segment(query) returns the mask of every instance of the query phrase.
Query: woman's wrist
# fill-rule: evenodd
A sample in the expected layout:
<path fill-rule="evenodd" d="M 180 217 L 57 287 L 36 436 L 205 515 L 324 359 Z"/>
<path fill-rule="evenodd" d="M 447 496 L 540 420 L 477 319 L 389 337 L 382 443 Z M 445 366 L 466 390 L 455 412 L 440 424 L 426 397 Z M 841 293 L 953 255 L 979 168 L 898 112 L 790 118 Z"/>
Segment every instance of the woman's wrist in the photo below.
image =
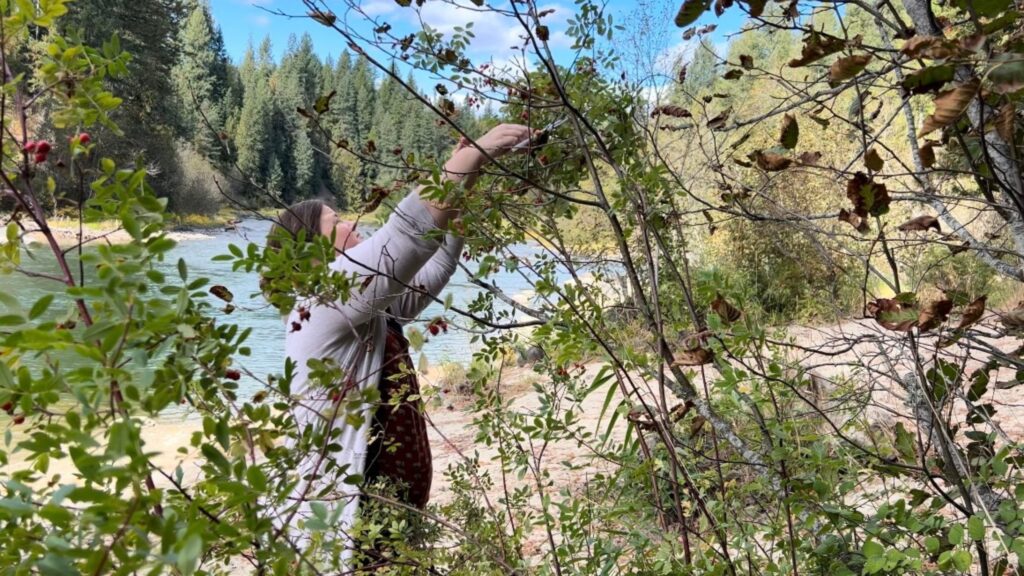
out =
<path fill-rule="evenodd" d="M 468 146 L 458 149 L 444 165 L 444 170 L 446 177 L 450 180 L 457 182 L 477 173 L 483 164 L 485 159 L 482 153 L 474 147 Z"/>

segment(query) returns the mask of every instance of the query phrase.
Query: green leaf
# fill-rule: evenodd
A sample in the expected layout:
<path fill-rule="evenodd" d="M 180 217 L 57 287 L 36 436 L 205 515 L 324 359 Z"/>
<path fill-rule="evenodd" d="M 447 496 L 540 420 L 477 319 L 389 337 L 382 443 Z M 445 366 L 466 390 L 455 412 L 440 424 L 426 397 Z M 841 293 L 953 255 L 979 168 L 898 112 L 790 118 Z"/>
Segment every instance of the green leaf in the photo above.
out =
<path fill-rule="evenodd" d="M 973 559 L 972 554 L 966 550 L 958 550 L 952 554 L 952 561 L 955 568 L 964 573 L 970 569 Z"/>
<path fill-rule="evenodd" d="M 976 541 L 980 541 L 984 539 L 986 530 L 984 522 L 979 516 L 972 516 L 968 521 L 968 533 L 971 539 Z"/>
<path fill-rule="evenodd" d="M 185 538 L 177 552 L 176 565 L 183 574 L 189 575 L 195 572 L 199 557 L 202 552 L 203 543 L 201 538 L 198 534 L 192 533 Z"/>
<path fill-rule="evenodd" d="M 54 294 L 47 294 L 40 298 L 36 302 L 29 311 L 29 319 L 34 320 L 46 312 L 54 298 Z"/>
<path fill-rule="evenodd" d="M 957 524 L 951 526 L 949 530 L 948 538 L 951 544 L 955 546 L 960 545 L 963 541 L 964 533 L 964 529 L 962 525 Z"/>
<path fill-rule="evenodd" d="M 884 554 L 884 547 L 876 541 L 870 540 L 863 544 L 862 552 L 866 558 L 871 558 L 882 557 Z"/>
<path fill-rule="evenodd" d="M 180 278 L 186 282 L 188 274 L 187 265 L 183 258 L 179 258 L 177 265 L 178 270 Z"/>

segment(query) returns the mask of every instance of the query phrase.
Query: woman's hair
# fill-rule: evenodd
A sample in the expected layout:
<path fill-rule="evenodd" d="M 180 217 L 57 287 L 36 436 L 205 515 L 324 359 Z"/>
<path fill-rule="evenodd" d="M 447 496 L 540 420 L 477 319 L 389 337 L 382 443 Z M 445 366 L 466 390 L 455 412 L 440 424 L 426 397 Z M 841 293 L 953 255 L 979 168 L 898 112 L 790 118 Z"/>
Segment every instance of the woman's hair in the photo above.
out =
<path fill-rule="evenodd" d="M 321 235 L 320 220 L 325 204 L 322 200 L 311 199 L 299 202 L 284 209 L 280 212 L 268 235 L 266 245 L 268 249 L 279 250 L 281 246 L 280 240 L 284 233 L 290 234 L 294 241 L 298 239 L 300 231 L 305 231 L 304 241 L 309 242 Z M 260 288 L 269 301 L 271 295 L 268 284 L 268 279 L 261 274 Z"/>
<path fill-rule="evenodd" d="M 310 241 L 321 233 L 320 228 L 320 220 L 325 203 L 320 200 L 313 199 L 296 203 L 284 209 L 280 212 L 277 220 L 271 228 L 268 237 L 267 246 L 276 249 L 280 248 L 279 238 L 284 230 L 290 233 L 293 239 L 297 239 L 300 231 L 305 230 L 305 241 Z"/>

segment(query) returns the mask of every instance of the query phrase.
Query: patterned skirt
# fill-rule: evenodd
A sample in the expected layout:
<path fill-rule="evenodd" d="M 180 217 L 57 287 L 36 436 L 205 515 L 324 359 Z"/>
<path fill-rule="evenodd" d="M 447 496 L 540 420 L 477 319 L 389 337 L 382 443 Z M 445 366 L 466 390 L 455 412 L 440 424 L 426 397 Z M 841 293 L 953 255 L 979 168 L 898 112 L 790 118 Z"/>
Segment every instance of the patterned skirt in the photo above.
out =
<path fill-rule="evenodd" d="M 401 325 L 389 318 L 387 335 L 379 387 L 381 399 L 371 425 L 371 438 L 364 477 L 369 484 L 384 478 L 397 486 L 404 503 L 423 509 L 428 503 L 432 477 L 432 459 L 422 401 L 418 397 L 410 401 L 409 396 L 418 396 L 420 392 L 410 355 L 408 341 L 404 336 Z"/>

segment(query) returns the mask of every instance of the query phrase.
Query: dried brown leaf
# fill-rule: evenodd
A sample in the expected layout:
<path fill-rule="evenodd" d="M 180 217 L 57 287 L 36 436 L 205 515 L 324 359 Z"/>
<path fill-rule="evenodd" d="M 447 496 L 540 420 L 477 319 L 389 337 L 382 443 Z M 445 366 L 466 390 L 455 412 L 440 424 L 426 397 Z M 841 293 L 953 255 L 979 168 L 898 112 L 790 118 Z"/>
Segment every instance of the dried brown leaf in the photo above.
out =
<path fill-rule="evenodd" d="M 846 46 L 846 42 L 842 39 L 812 31 L 805 35 L 801 56 L 800 58 L 794 59 L 789 62 L 790 67 L 800 67 L 814 62 L 826 56 L 840 51 Z"/>
<path fill-rule="evenodd" d="M 799 127 L 796 118 L 790 114 L 785 114 L 783 118 L 780 137 L 779 140 L 782 146 L 788 149 L 792 149 L 796 147 L 799 139 Z"/>
<path fill-rule="evenodd" d="M 958 47 L 950 41 L 938 36 L 923 36 L 919 35 L 912 37 L 906 41 L 901 49 L 901 52 L 912 58 L 940 59 L 939 60 L 950 58 L 959 52 Z"/>
<path fill-rule="evenodd" d="M 716 297 L 711 303 L 712 310 L 727 324 L 733 323 L 739 320 L 742 316 L 742 312 L 722 297 L 720 293 L 716 293 Z"/>
<path fill-rule="evenodd" d="M 865 165 L 870 171 L 879 171 L 884 167 L 884 162 L 874 147 L 867 149 L 864 159 Z"/>
<path fill-rule="evenodd" d="M 869 54 L 850 56 L 838 59 L 831 66 L 829 72 L 829 79 L 830 85 L 835 86 L 844 81 L 855 77 L 865 68 L 872 58 Z"/>
<path fill-rule="evenodd" d="M 919 313 L 913 301 L 897 298 L 880 298 L 868 303 L 867 311 L 881 326 L 889 330 L 903 332 L 909 332 L 918 324 Z"/>
<path fill-rule="evenodd" d="M 838 220 L 848 223 L 858 231 L 858 232 L 863 233 L 870 231 L 870 227 L 867 220 L 855 214 L 850 212 L 845 209 L 841 209 L 838 216 Z"/>
<path fill-rule="evenodd" d="M 957 328 L 959 330 L 965 329 L 978 322 L 984 314 L 986 306 L 987 295 L 983 295 L 978 298 L 966 306 L 961 317 L 960 323 Z"/>
<path fill-rule="evenodd" d="M 798 158 L 798 162 L 803 165 L 810 166 L 817 166 L 822 156 L 821 152 L 815 151 L 801 153 Z"/>
<path fill-rule="evenodd" d="M 756 162 L 761 169 L 767 171 L 780 171 L 789 167 L 793 161 L 791 158 L 767 151 L 754 151 L 749 157 Z"/>
<path fill-rule="evenodd" d="M 915 231 L 926 231 L 929 229 L 934 228 L 936 232 L 941 232 L 940 223 L 936 217 L 928 215 L 921 215 L 905 222 L 898 226 L 898 230 L 906 232 Z"/>
<path fill-rule="evenodd" d="M 934 149 L 935 145 L 933 142 L 928 142 L 919 148 L 919 156 L 922 166 L 926 168 L 929 168 L 933 166 L 936 160 Z"/>
<path fill-rule="evenodd" d="M 751 70 L 754 66 L 753 62 L 753 58 L 751 56 L 744 54 L 740 54 L 739 58 L 742 68 L 747 70 Z"/>
<path fill-rule="evenodd" d="M 222 285 L 213 285 L 209 290 L 210 293 L 216 297 L 224 301 L 229 303 L 233 301 L 233 294 L 229 289 Z"/>
<path fill-rule="evenodd" d="M 847 185 L 847 196 L 854 205 L 854 213 L 865 219 L 869 214 L 873 216 L 881 216 L 888 212 L 891 199 L 885 185 L 874 181 L 862 172 L 857 172 Z"/>
<path fill-rule="evenodd" d="M 708 121 L 707 125 L 708 129 L 717 130 L 724 128 L 726 122 L 731 114 L 731 107 L 725 110 L 721 113 L 715 117 Z"/>
<path fill-rule="evenodd" d="M 978 79 L 973 79 L 952 89 L 941 93 L 934 98 L 935 112 L 926 118 L 918 135 L 921 136 L 954 123 L 963 113 L 977 93 L 980 86 Z"/>
<path fill-rule="evenodd" d="M 1008 100 L 1000 109 L 996 119 L 995 128 L 1000 137 L 1007 143 L 1012 143 L 1014 139 L 1015 125 L 1016 116 L 1014 103 Z"/>
<path fill-rule="evenodd" d="M 655 117 L 664 114 L 664 115 L 679 118 L 689 118 L 693 116 L 688 110 L 676 105 L 664 105 L 656 107 L 652 112 L 650 116 Z"/>
<path fill-rule="evenodd" d="M 953 307 L 952 301 L 947 299 L 930 302 L 927 306 L 920 311 L 918 318 L 918 327 L 921 332 L 927 332 L 939 326 L 948 320 L 948 316 Z"/>

